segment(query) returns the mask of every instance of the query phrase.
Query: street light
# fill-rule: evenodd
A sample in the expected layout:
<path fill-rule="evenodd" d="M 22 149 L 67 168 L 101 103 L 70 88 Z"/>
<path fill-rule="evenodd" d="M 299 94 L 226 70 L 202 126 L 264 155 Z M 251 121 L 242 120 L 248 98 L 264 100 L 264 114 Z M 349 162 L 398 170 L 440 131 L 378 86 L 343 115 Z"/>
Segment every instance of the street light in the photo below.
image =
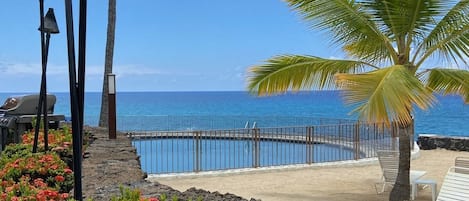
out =
<path fill-rule="evenodd" d="M 46 76 L 48 55 L 50 35 L 59 33 L 58 25 L 55 18 L 54 9 L 50 8 L 44 17 L 44 9 L 43 0 L 40 0 L 40 26 L 38 30 L 41 32 L 41 47 L 42 73 L 41 80 L 40 95 L 37 108 L 37 119 L 35 127 L 35 133 L 33 147 L 33 153 L 37 152 L 38 141 L 39 135 L 39 131 L 41 119 L 41 113 L 44 119 L 44 148 L 46 152 L 48 149 L 48 119 L 47 96 L 46 98 L 47 90 L 47 81 Z"/>
<path fill-rule="evenodd" d="M 108 131 L 109 139 L 116 139 L 116 93 L 115 78 L 115 74 L 109 73 L 111 74 L 107 74 L 108 84 Z"/>

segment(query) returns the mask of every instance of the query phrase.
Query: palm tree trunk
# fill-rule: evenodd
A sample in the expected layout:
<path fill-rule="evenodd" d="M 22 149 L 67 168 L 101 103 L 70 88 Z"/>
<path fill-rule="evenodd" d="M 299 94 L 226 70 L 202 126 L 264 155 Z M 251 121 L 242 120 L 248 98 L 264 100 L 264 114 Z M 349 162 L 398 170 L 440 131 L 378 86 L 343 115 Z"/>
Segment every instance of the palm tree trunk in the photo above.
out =
<path fill-rule="evenodd" d="M 107 39 L 106 43 L 105 64 L 103 79 L 103 84 L 101 104 L 101 109 L 99 123 L 99 127 L 108 127 L 108 83 L 107 74 L 112 73 L 113 63 L 113 59 L 114 45 L 115 35 L 116 13 L 116 0 L 109 0 L 108 11 Z"/>
<path fill-rule="evenodd" d="M 411 143 L 413 143 L 410 136 L 413 136 L 413 122 L 408 124 L 399 126 L 399 162 L 398 173 L 397 177 L 396 182 L 390 194 L 389 201 L 399 201 L 410 200 L 410 191 L 411 187 L 409 177 L 410 179 L 410 169 L 411 147 Z"/>

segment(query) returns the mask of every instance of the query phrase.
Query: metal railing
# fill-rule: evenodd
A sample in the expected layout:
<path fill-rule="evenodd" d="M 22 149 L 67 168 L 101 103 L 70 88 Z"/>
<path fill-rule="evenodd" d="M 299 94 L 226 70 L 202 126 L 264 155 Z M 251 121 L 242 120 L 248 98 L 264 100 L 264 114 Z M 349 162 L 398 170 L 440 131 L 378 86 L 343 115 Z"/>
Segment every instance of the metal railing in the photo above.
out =
<path fill-rule="evenodd" d="M 391 149 L 396 149 L 395 127 L 388 128 L 383 124 L 376 123 L 372 124 L 357 122 L 356 123 L 286 127 L 256 128 L 185 131 L 135 131 L 127 133 L 141 158 L 142 169 L 150 174 L 175 173 L 193 172 L 276 166 L 298 164 L 308 164 L 337 161 L 354 160 L 376 157 L 376 150 Z"/>
<path fill-rule="evenodd" d="M 119 115 L 117 125 L 119 131 L 132 131 L 146 129 L 144 130 L 173 131 L 184 131 L 207 130 L 214 130 L 238 128 L 245 128 L 247 123 L 251 129 L 254 124 L 258 127 L 279 127 L 296 126 L 319 125 L 342 124 L 346 124 L 355 123 L 357 120 L 349 119 L 323 118 L 299 116 L 295 117 L 289 116 L 252 116 L 242 115 L 236 116 L 230 115 L 226 116 L 210 115 L 203 116 L 197 115 L 171 116 L 173 115 L 149 115 L 139 116 Z"/>

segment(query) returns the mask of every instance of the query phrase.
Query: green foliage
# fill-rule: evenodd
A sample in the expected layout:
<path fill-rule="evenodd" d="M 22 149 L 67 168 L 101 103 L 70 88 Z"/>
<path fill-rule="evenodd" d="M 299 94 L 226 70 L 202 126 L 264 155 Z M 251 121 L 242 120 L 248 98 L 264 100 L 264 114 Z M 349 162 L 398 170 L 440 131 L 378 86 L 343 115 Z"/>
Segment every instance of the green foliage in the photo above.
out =
<path fill-rule="evenodd" d="M 33 129 L 34 127 L 35 129 L 37 122 L 37 117 L 32 117 L 31 124 Z M 39 129 L 43 129 L 44 127 L 44 120 L 42 117 L 39 127 Z"/>
<path fill-rule="evenodd" d="M 34 132 L 30 131 L 22 135 L 22 140 L 23 144 L 10 144 L 3 151 L 0 156 L 0 200 L 73 200 L 68 197 L 68 193 L 73 187 L 73 172 L 65 162 L 56 154 L 61 150 L 55 150 L 58 146 L 66 147 L 72 143 L 66 141 L 71 138 L 66 135 L 64 130 L 50 130 L 49 140 L 50 144 L 54 151 L 47 152 L 42 148 L 39 153 L 32 153 L 32 146 L 34 139 Z M 38 137 L 39 142 L 44 139 L 43 134 Z"/>
<path fill-rule="evenodd" d="M 347 102 L 357 106 L 357 109 L 353 111 L 358 113 L 362 119 L 372 122 L 373 121 L 390 123 L 388 117 L 400 123 L 404 124 L 412 121 L 412 106 L 417 106 L 423 109 L 427 109 L 432 103 L 434 98 L 430 91 L 414 76 L 403 66 L 398 65 L 362 74 L 337 74 L 338 82 L 344 84 L 341 87 L 345 89 L 343 93 Z"/>
<path fill-rule="evenodd" d="M 469 1 L 421 0 L 410 1 L 394 0 L 383 1 L 307 0 L 286 0 L 288 5 L 302 16 L 306 22 L 310 23 L 312 28 L 327 32 L 333 44 L 341 48 L 347 53 L 346 60 L 340 59 L 329 59 L 312 56 L 298 55 L 285 55 L 275 56 L 269 59 L 263 64 L 254 66 L 249 69 L 248 82 L 248 90 L 258 95 L 268 95 L 278 93 L 283 93 L 289 90 L 295 91 L 302 90 L 336 88 L 345 90 L 347 100 L 354 99 L 360 99 L 360 103 L 378 101 L 370 104 L 357 104 L 356 110 L 365 121 L 398 121 L 405 124 L 409 124 L 413 105 L 426 109 L 433 103 L 433 97 L 427 95 L 421 84 L 416 84 L 415 81 L 422 82 L 424 86 L 432 90 L 446 94 L 455 93 L 464 97 L 465 101 L 469 103 L 469 74 L 466 68 L 451 72 L 432 69 L 432 66 L 424 66 L 429 73 L 429 78 L 421 77 L 419 70 L 429 58 L 442 58 L 453 66 L 467 66 L 467 59 L 469 55 L 469 19 L 466 15 L 469 11 Z M 363 95 L 361 87 L 365 86 L 358 81 L 347 79 L 348 84 L 336 79 L 345 77 L 352 78 L 354 74 L 358 74 L 356 78 L 364 79 L 373 73 L 367 71 L 381 69 L 392 69 L 395 66 L 404 66 L 410 76 L 383 76 L 379 79 L 372 79 L 374 88 L 367 91 L 369 100 L 362 99 Z M 392 95 L 386 95 L 379 97 L 372 94 L 382 94 L 384 88 L 398 88 L 403 85 L 407 91 L 400 93 L 393 93 L 393 95 L 406 95 L 389 99 Z M 399 104 L 396 99 L 404 100 L 405 104 Z M 386 85 L 395 84 L 396 86 L 386 87 Z"/>
<path fill-rule="evenodd" d="M 17 159 L 32 156 L 32 147 L 31 145 L 23 144 L 10 144 L 4 149 L 0 156 L 0 169 L 4 169 L 5 164 L 15 161 Z"/>
<path fill-rule="evenodd" d="M 111 201 L 158 201 L 158 199 L 154 198 L 145 198 L 141 197 L 141 194 L 139 190 L 129 189 L 131 188 L 126 188 L 121 185 L 119 187 L 120 192 L 120 196 L 115 196 L 111 197 Z"/>
<path fill-rule="evenodd" d="M 123 186 L 119 186 L 119 191 L 120 189 L 121 196 L 117 197 L 113 197 L 112 196 L 111 201 L 136 201 L 140 200 L 140 191 L 136 190 L 132 190 L 128 188 L 124 188 Z"/>
<path fill-rule="evenodd" d="M 195 200 L 199 201 L 203 201 L 203 197 L 201 196 L 200 196 Z M 189 198 L 188 201 L 193 201 L 193 199 L 191 198 Z"/>
<path fill-rule="evenodd" d="M 452 69 L 433 69 L 428 73 L 428 77 L 426 80 L 427 86 L 433 89 L 438 92 L 445 94 L 460 94 L 463 98 L 466 103 L 469 103 L 469 79 L 467 79 L 469 76 L 469 71 L 464 70 Z"/>
<path fill-rule="evenodd" d="M 8 181 L 19 182 L 21 177 L 25 175 L 29 175 L 33 181 L 38 178 L 43 180 L 49 187 L 53 187 L 61 192 L 69 192 L 73 187 L 73 176 L 72 172 L 64 162 L 54 153 L 36 153 L 25 157 L 19 158 L 13 161 L 6 163 L 3 168 L 0 172 L 0 181 Z"/>
<path fill-rule="evenodd" d="M 160 201 L 167 201 L 167 195 L 166 194 L 162 194 L 161 196 L 160 194 Z"/>
<path fill-rule="evenodd" d="M 282 55 L 270 59 L 263 65 L 251 67 L 250 71 L 256 76 L 249 77 L 249 87 L 253 93 L 257 93 L 259 95 L 268 95 L 286 91 L 290 89 L 297 91 L 303 88 L 330 89 L 335 86 L 334 79 L 334 75 L 338 73 L 349 73 L 362 72 L 365 70 L 364 66 L 370 66 L 370 64 L 349 60 L 339 60 L 327 59 L 311 56 L 289 55 Z"/>
<path fill-rule="evenodd" d="M 469 104 L 469 74 L 467 70 L 469 54 L 469 1 L 425 0 L 378 0 L 285 0 L 288 5 L 302 16 L 313 28 L 328 34 L 331 39 L 332 44 L 345 50 L 347 61 L 340 59 L 328 59 L 311 56 L 298 55 L 274 56 L 263 64 L 250 67 L 248 77 L 248 89 L 252 94 L 267 95 L 292 91 L 316 89 L 326 89 L 331 86 L 342 90 L 347 102 L 357 106 L 355 110 L 363 120 L 370 122 L 382 121 L 387 122 L 398 122 L 402 127 L 412 124 L 412 113 L 415 106 L 425 109 L 433 105 L 435 99 L 430 92 L 438 92 L 461 95 Z M 409 157 L 401 157 L 399 169 L 399 178 L 398 184 L 391 193 L 390 200 L 405 200 L 409 198 L 409 181 L 408 177 Z M 439 69 L 424 63 L 430 58 L 444 59 L 448 68 L 455 67 L 466 67 L 459 70 Z M 400 153 L 410 153 L 410 146 L 400 146 Z M 401 134 L 406 137 L 406 131 Z"/>

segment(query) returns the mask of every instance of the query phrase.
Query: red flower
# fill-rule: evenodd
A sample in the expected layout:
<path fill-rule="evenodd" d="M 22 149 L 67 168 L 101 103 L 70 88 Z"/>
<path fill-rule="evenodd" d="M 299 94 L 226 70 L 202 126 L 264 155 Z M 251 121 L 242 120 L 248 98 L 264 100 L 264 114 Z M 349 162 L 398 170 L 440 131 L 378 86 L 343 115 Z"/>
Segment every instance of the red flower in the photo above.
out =
<path fill-rule="evenodd" d="M 63 176 L 59 175 L 57 175 L 56 177 L 55 175 L 55 179 L 57 182 L 61 182 L 65 181 L 65 178 Z"/>
<path fill-rule="evenodd" d="M 62 199 L 66 200 L 69 196 L 69 194 L 67 193 L 62 193 L 61 196 Z"/>
<path fill-rule="evenodd" d="M 149 198 L 148 201 L 160 201 L 156 198 Z"/>
<path fill-rule="evenodd" d="M 43 187 L 41 188 L 47 187 L 47 185 L 43 180 L 42 178 L 38 178 L 33 181 L 34 185 L 35 186 L 40 188 Z"/>
<path fill-rule="evenodd" d="M 72 170 L 68 168 L 65 168 L 64 171 L 64 173 L 68 174 L 72 173 Z"/>
<path fill-rule="evenodd" d="M 51 169 L 56 170 L 59 168 L 57 164 L 54 164 L 50 166 Z"/>

